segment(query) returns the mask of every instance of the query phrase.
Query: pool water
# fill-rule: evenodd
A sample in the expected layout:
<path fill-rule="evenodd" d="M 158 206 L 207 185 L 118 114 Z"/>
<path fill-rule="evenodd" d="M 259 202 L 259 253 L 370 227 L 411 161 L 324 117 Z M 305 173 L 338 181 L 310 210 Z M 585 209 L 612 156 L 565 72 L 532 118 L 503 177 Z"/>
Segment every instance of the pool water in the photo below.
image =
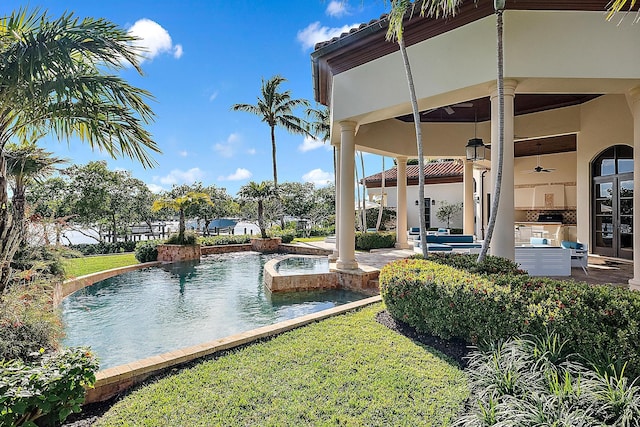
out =
<path fill-rule="evenodd" d="M 275 256 L 249 252 L 208 256 L 197 262 L 173 264 L 129 272 L 97 283 L 67 297 L 61 305 L 66 335 L 65 346 L 90 346 L 99 358 L 101 370 L 155 355 L 194 345 L 352 302 L 367 297 L 359 293 L 337 290 L 272 294 L 263 286 L 263 268 L 265 263 Z"/>
<path fill-rule="evenodd" d="M 295 257 L 288 257 L 280 261 L 276 265 L 276 271 L 282 275 L 293 275 L 312 274 L 329 273 L 329 262 L 327 257 L 303 257 L 297 256 Z"/>

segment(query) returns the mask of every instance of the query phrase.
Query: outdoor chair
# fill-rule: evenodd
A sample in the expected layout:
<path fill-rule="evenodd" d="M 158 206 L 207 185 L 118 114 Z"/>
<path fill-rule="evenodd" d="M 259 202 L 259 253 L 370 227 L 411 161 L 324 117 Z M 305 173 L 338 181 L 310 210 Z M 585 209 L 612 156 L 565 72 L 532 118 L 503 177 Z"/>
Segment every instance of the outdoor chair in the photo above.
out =
<path fill-rule="evenodd" d="M 583 243 L 568 241 L 562 241 L 562 247 L 567 248 L 571 250 L 571 267 L 581 267 L 586 275 L 588 275 L 587 267 L 588 265 L 588 245 Z"/>

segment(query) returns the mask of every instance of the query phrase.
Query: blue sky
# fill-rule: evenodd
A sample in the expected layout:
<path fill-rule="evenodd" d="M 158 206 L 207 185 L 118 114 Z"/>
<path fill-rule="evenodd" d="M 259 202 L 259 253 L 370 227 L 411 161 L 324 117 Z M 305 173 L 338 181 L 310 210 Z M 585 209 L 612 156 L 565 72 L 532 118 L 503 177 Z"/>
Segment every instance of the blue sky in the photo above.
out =
<path fill-rule="evenodd" d="M 40 7 L 56 18 L 65 11 L 73 11 L 77 17 L 103 17 L 141 37 L 150 57 L 142 63 L 145 75 L 141 77 L 129 69 L 121 74 L 131 83 L 150 91 L 156 99 L 150 103 L 157 116 L 155 122 L 148 127 L 163 153 L 155 156 L 159 166 L 146 170 L 129 159 L 114 160 L 99 152 L 94 152 L 78 141 L 43 140 L 40 145 L 73 163 L 84 164 L 93 160 L 106 160 L 110 168 L 128 170 L 155 191 L 170 188 L 172 184 L 200 182 L 226 188 L 232 196 L 247 182 L 273 179 L 269 127 L 250 113 L 229 111 L 234 103 L 255 103 L 260 91 L 261 79 L 280 74 L 288 80 L 281 87 L 290 90 L 294 98 L 304 98 L 313 102 L 310 54 L 315 43 L 338 35 L 351 27 L 378 17 L 389 7 L 383 0 L 341 2 L 325 0 L 255 1 L 164 0 L 41 0 L 29 2 L 29 8 Z M 278 176 L 279 182 L 290 181 L 324 183 L 332 179 L 332 163 L 330 147 L 280 129 L 276 132 Z M 18 1 L 4 0 L 0 7 L 3 16 L 26 4 Z"/>

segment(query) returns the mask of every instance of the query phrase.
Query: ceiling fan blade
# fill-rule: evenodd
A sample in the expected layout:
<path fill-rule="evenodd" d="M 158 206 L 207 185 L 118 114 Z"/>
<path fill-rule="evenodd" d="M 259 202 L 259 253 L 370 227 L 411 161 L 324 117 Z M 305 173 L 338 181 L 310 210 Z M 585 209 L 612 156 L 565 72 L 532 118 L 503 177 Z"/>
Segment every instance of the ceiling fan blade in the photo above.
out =
<path fill-rule="evenodd" d="M 470 102 L 462 102 L 464 103 L 453 104 L 452 107 L 457 108 L 470 108 L 474 106 L 474 104 Z"/>

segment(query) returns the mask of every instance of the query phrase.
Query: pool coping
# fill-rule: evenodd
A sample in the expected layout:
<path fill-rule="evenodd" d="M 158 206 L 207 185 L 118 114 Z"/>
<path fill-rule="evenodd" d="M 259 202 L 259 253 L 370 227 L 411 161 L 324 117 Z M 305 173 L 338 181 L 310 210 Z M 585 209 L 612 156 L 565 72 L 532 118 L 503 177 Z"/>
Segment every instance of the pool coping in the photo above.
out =
<path fill-rule="evenodd" d="M 85 404 L 104 401 L 117 395 L 152 376 L 160 374 L 171 368 L 179 367 L 195 360 L 257 341 L 264 338 L 272 337 L 303 326 L 365 307 L 382 301 L 382 297 L 378 295 L 357 301 L 296 318 L 280 322 L 211 341 L 138 360 L 130 363 L 109 368 L 97 372 L 94 387 L 87 390 L 85 397 Z"/>

